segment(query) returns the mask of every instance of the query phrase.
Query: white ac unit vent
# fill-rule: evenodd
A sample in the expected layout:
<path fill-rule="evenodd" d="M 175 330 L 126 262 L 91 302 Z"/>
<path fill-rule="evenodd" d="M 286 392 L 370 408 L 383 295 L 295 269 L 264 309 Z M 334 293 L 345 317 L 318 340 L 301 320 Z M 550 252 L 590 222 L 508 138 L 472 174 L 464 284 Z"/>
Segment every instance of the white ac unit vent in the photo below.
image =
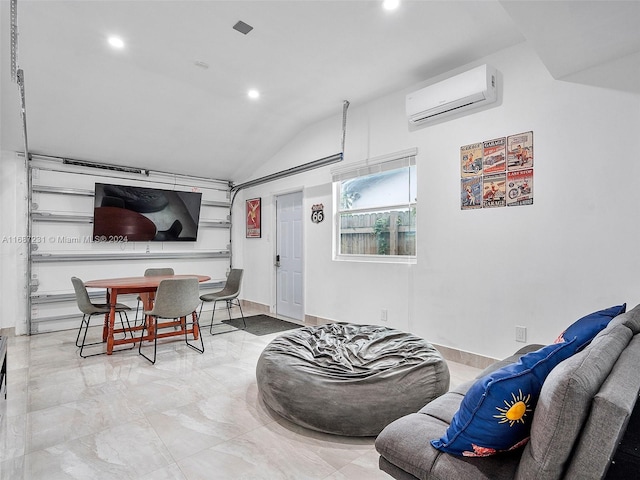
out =
<path fill-rule="evenodd" d="M 414 92 L 407 95 L 406 100 L 406 111 L 409 123 L 415 125 L 433 121 L 447 115 L 464 111 L 495 102 L 497 98 L 497 72 L 495 68 L 485 64 Z"/>

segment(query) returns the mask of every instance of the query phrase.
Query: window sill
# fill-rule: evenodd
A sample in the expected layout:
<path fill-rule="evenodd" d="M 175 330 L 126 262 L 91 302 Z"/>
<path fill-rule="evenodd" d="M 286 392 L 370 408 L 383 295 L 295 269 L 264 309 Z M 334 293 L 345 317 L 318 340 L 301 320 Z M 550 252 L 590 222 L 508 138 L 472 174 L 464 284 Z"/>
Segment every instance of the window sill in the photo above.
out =
<path fill-rule="evenodd" d="M 377 263 L 394 264 L 405 264 L 412 265 L 417 264 L 417 257 L 415 256 L 382 255 L 335 255 L 333 259 L 334 261 L 343 262 Z"/>

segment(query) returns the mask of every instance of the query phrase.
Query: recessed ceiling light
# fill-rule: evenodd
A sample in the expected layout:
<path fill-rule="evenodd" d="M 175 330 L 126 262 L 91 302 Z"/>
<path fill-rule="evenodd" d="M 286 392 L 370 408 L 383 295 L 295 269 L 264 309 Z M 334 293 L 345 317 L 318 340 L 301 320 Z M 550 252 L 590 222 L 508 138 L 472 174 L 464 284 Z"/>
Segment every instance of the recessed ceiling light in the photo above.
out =
<path fill-rule="evenodd" d="M 120 49 L 124 48 L 125 45 L 123 40 L 119 37 L 115 36 L 111 36 L 108 38 L 108 42 L 113 48 Z"/>
<path fill-rule="evenodd" d="M 258 90 L 254 89 L 250 89 L 247 93 L 248 97 L 252 99 L 256 99 L 260 97 L 260 94 Z"/>
<path fill-rule="evenodd" d="M 394 10 L 398 8 L 400 3 L 400 0 L 384 0 L 383 3 L 383 8 L 386 10 Z"/>

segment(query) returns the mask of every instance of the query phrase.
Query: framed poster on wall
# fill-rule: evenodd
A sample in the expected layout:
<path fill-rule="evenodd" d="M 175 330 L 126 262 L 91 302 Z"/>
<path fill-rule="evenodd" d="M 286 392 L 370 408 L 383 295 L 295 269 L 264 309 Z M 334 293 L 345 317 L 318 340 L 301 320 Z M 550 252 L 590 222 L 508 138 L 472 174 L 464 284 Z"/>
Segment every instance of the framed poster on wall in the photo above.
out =
<path fill-rule="evenodd" d="M 246 238 L 261 238 L 261 198 L 255 198 L 246 201 Z"/>

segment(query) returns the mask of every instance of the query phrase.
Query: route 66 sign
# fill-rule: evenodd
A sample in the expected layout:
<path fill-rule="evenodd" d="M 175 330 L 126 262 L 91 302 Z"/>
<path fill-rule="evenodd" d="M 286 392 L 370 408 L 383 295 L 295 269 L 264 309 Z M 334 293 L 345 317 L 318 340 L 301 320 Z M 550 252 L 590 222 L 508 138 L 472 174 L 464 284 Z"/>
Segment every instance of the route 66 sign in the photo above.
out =
<path fill-rule="evenodd" d="M 311 221 L 315 223 L 319 223 L 323 221 L 324 217 L 323 204 L 316 204 L 311 207 L 312 212 L 311 217 Z"/>

